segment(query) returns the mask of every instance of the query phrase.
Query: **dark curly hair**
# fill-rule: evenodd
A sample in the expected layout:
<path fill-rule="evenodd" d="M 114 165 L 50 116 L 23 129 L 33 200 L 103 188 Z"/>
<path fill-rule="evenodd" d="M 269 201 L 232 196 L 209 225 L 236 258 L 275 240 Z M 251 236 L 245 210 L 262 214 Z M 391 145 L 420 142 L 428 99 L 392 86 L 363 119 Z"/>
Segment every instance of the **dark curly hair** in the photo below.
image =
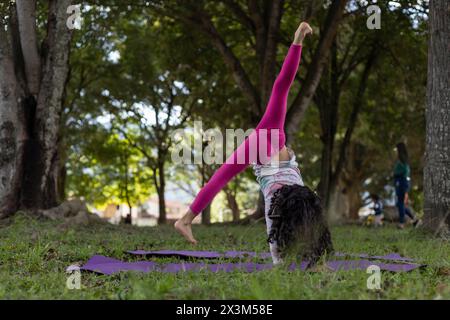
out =
<path fill-rule="evenodd" d="M 272 243 L 276 242 L 281 257 L 284 258 L 291 256 L 295 258 L 309 261 L 309 267 L 314 266 L 323 254 L 333 252 L 331 237 L 322 210 L 321 201 L 317 194 L 307 187 L 299 185 L 284 185 L 274 193 L 269 210 L 268 217 L 273 220 L 268 241 Z"/>

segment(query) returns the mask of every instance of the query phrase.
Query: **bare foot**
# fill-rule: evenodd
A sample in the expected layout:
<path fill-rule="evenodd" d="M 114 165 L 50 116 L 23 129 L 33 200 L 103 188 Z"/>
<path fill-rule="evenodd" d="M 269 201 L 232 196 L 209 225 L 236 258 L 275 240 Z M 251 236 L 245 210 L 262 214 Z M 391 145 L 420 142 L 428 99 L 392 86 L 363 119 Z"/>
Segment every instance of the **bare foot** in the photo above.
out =
<path fill-rule="evenodd" d="M 183 219 L 180 219 L 175 222 L 174 226 L 177 231 L 189 242 L 194 245 L 198 244 L 197 243 L 197 241 L 193 236 L 192 231 L 192 227 L 191 223 L 186 223 L 188 222 L 183 221 Z"/>

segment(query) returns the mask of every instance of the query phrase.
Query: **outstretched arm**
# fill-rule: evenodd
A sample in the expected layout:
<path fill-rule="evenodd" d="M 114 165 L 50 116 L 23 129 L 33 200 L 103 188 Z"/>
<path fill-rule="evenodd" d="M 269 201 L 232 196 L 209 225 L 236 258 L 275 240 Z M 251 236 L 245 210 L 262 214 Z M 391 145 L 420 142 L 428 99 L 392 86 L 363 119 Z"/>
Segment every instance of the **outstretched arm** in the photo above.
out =
<path fill-rule="evenodd" d="M 302 22 L 299 26 L 295 33 L 293 44 L 298 45 L 303 45 L 303 41 L 308 34 L 312 35 L 313 33 L 313 31 L 309 24 L 306 22 Z"/>
<path fill-rule="evenodd" d="M 279 86 L 286 90 L 283 91 L 287 91 L 294 80 L 300 60 L 301 52 L 301 48 L 303 45 L 303 41 L 307 35 L 313 33 L 312 29 L 307 22 L 302 22 L 295 33 L 294 39 L 287 55 L 284 61 L 283 65 L 279 74 L 274 84 L 274 87 Z"/>

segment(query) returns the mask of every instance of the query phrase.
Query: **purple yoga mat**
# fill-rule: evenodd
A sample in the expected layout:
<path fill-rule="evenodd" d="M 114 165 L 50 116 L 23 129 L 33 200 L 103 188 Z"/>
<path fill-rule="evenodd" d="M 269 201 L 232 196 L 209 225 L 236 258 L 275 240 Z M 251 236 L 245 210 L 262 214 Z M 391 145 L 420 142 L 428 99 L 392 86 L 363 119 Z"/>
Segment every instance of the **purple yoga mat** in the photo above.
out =
<path fill-rule="evenodd" d="M 136 271 L 147 272 L 156 271 L 157 263 L 150 261 L 129 262 L 125 262 L 115 259 L 99 255 L 95 255 L 89 259 L 87 263 L 79 268 L 81 270 L 90 271 L 102 274 L 108 275 L 124 271 Z M 74 268 L 74 266 L 70 266 L 67 271 L 72 271 Z"/>
<path fill-rule="evenodd" d="M 213 251 L 199 251 L 177 250 L 162 250 L 156 251 L 134 250 L 126 251 L 126 252 L 133 255 L 153 256 L 168 257 L 197 258 L 205 258 L 209 259 L 218 258 L 235 258 L 258 257 L 262 259 L 267 259 L 271 258 L 271 254 L 267 252 L 259 253 L 247 251 L 228 251 L 224 253 L 221 253 Z M 414 261 L 413 259 L 404 257 L 396 253 L 392 253 L 381 256 L 370 256 L 367 254 L 351 254 L 336 252 L 334 256 L 341 257 L 355 257 L 367 259 L 398 261 L 410 262 Z"/>
<path fill-rule="evenodd" d="M 205 258 L 209 259 L 218 258 L 235 258 L 258 257 L 264 259 L 271 258 L 271 254 L 267 252 L 259 253 L 247 251 L 228 251 L 224 253 L 221 253 L 213 251 L 199 251 L 177 250 L 160 250 L 156 251 L 134 250 L 126 251 L 126 252 L 133 255 L 153 256 L 168 257 L 196 258 Z"/>
<path fill-rule="evenodd" d="M 273 268 L 273 264 L 267 263 L 263 264 L 250 262 L 244 263 L 221 263 L 217 264 L 197 263 L 174 263 L 160 264 L 150 261 L 130 262 L 126 262 L 98 255 L 95 255 L 84 265 L 78 268 L 81 270 L 90 271 L 102 274 L 109 275 L 125 271 L 137 271 L 146 273 L 151 272 L 173 273 L 190 271 L 197 272 L 204 270 L 212 272 L 229 272 L 236 271 L 251 272 L 269 270 Z M 371 265 L 375 265 L 379 266 L 381 270 L 396 272 L 407 272 L 423 266 L 418 264 L 405 263 L 399 264 L 373 262 L 369 260 L 339 260 L 337 261 L 328 261 L 327 265 L 332 271 L 347 270 L 365 270 Z M 289 267 L 289 270 L 305 270 L 307 266 L 307 262 L 303 262 L 299 265 L 293 264 Z M 67 270 L 74 270 L 73 265 Z"/>
<path fill-rule="evenodd" d="M 385 255 L 370 256 L 367 254 L 361 253 L 363 254 L 352 254 L 336 252 L 334 256 L 343 257 L 347 257 L 345 256 L 352 257 L 364 258 L 368 259 L 385 260 L 397 261 L 412 262 L 414 261 L 414 259 L 403 257 L 400 254 L 396 253 L 392 253 Z"/>

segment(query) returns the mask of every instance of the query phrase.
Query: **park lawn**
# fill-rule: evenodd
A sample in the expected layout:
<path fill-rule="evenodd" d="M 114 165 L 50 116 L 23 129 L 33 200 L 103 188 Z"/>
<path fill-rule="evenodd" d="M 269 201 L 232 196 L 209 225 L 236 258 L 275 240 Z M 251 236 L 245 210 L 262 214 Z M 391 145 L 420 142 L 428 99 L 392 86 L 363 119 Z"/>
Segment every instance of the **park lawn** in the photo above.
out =
<path fill-rule="evenodd" d="M 342 252 L 380 254 L 396 252 L 427 264 L 427 268 L 406 273 L 381 272 L 381 291 L 367 290 L 366 282 L 369 275 L 363 271 L 322 272 L 318 273 L 297 271 L 271 270 L 248 274 L 244 272 L 222 273 L 210 273 L 206 272 L 174 274 L 151 273 L 147 274 L 129 272 L 111 276 L 82 273 L 80 290 L 70 290 L 66 288 L 66 267 L 72 264 L 86 262 L 94 253 L 122 259 L 131 259 L 122 251 L 133 249 L 191 249 L 169 226 L 150 228 L 101 224 L 86 227 L 80 226 L 66 227 L 59 222 L 35 219 L 20 213 L 11 219 L 0 221 L 0 298 L 5 299 L 450 299 L 450 243 L 431 238 L 413 229 L 397 230 L 391 225 L 378 230 L 359 226 L 335 226 L 332 230 L 335 249 Z M 267 251 L 265 228 L 261 223 L 247 226 L 195 226 L 194 231 L 199 241 L 198 250 L 242 250 Z M 158 261 L 175 260 L 166 258 Z"/>

